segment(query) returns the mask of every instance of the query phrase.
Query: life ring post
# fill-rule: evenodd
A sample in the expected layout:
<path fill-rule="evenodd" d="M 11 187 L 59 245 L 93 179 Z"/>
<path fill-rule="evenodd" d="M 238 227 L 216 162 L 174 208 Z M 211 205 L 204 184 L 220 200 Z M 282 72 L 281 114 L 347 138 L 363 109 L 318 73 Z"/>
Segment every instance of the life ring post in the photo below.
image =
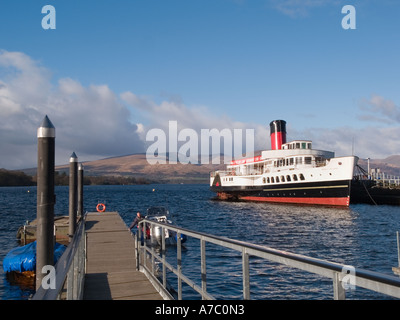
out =
<path fill-rule="evenodd" d="M 100 203 L 96 206 L 96 210 L 99 212 L 105 212 L 106 208 L 105 204 L 101 203 Z"/>

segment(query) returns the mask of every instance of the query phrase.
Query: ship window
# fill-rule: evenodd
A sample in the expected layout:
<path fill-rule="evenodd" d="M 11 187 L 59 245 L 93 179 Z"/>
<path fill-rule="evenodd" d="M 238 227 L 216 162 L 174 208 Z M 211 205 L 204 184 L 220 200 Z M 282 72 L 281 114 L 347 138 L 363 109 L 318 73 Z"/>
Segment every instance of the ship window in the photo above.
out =
<path fill-rule="evenodd" d="M 290 158 L 290 165 L 293 165 L 294 163 L 294 158 Z"/>
<path fill-rule="evenodd" d="M 302 164 L 302 157 L 296 157 L 296 166 L 298 164 Z"/>
<path fill-rule="evenodd" d="M 266 183 L 266 179 L 267 178 L 263 177 L 263 181 L 264 185 Z"/>
<path fill-rule="evenodd" d="M 301 180 L 305 180 L 305 179 L 304 175 L 300 173 L 299 175 L 300 179 Z"/>
<path fill-rule="evenodd" d="M 276 182 L 279 183 L 280 181 L 279 182 L 279 178 L 280 177 L 276 176 Z"/>
<path fill-rule="evenodd" d="M 305 160 L 305 164 L 311 164 L 312 162 L 312 158 L 310 157 L 305 157 L 304 160 Z"/>
<path fill-rule="evenodd" d="M 286 178 L 286 179 L 289 183 L 291 180 L 290 175 L 287 175 Z"/>
<path fill-rule="evenodd" d="M 298 181 L 298 178 L 296 174 L 293 174 L 292 176 L 294 181 Z"/>
<path fill-rule="evenodd" d="M 304 141 L 302 144 L 302 149 L 306 149 L 306 143 Z"/>
<path fill-rule="evenodd" d="M 300 143 L 296 143 L 296 149 L 300 149 Z"/>
<path fill-rule="evenodd" d="M 307 149 L 311 149 L 311 143 L 307 143 Z"/>
<path fill-rule="evenodd" d="M 270 179 L 271 178 L 267 177 L 267 183 L 270 183 Z"/>
<path fill-rule="evenodd" d="M 271 182 L 274 183 L 274 177 L 271 177 Z"/>
<path fill-rule="evenodd" d="M 279 178 L 281 178 L 281 182 L 285 182 L 285 177 L 283 175 Z"/>

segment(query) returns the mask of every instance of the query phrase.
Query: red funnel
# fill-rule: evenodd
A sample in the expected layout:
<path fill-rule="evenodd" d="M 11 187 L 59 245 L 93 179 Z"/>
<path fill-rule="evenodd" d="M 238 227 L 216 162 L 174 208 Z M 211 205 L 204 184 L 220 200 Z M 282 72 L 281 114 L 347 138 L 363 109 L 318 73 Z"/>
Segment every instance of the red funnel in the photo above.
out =
<path fill-rule="evenodd" d="M 286 143 L 286 122 L 283 120 L 275 120 L 270 123 L 270 128 L 271 148 L 273 150 L 279 150 L 282 148 L 282 144 Z"/>

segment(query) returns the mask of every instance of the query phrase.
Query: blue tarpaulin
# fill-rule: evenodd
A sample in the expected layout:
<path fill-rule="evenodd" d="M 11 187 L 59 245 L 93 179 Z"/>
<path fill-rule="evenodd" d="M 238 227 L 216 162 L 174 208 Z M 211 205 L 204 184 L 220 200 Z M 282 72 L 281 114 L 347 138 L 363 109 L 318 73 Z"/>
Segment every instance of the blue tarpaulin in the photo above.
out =
<path fill-rule="evenodd" d="M 15 248 L 10 251 L 6 256 L 3 261 L 3 268 L 4 272 L 19 271 L 17 272 L 30 271 L 36 271 L 36 241 L 31 243 L 24 246 Z M 66 249 L 66 246 L 55 242 L 54 253 L 54 265 L 56 263 Z"/>

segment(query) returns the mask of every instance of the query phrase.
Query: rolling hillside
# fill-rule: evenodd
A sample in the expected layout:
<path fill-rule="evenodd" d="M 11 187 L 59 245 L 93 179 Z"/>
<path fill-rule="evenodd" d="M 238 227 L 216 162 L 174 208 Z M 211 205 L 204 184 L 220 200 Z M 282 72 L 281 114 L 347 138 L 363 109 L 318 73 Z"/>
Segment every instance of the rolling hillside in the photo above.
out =
<path fill-rule="evenodd" d="M 94 176 L 101 175 L 115 175 L 141 177 L 154 182 L 169 183 L 209 183 L 209 173 L 215 170 L 224 168 L 224 165 L 216 165 L 212 164 L 206 165 L 184 164 L 179 163 L 175 164 L 149 164 L 145 154 L 133 154 L 135 155 L 130 155 L 103 159 L 94 161 L 84 162 L 83 163 L 85 175 L 90 175 Z M 55 170 L 62 171 L 68 171 L 69 166 L 69 165 L 57 166 Z"/>

